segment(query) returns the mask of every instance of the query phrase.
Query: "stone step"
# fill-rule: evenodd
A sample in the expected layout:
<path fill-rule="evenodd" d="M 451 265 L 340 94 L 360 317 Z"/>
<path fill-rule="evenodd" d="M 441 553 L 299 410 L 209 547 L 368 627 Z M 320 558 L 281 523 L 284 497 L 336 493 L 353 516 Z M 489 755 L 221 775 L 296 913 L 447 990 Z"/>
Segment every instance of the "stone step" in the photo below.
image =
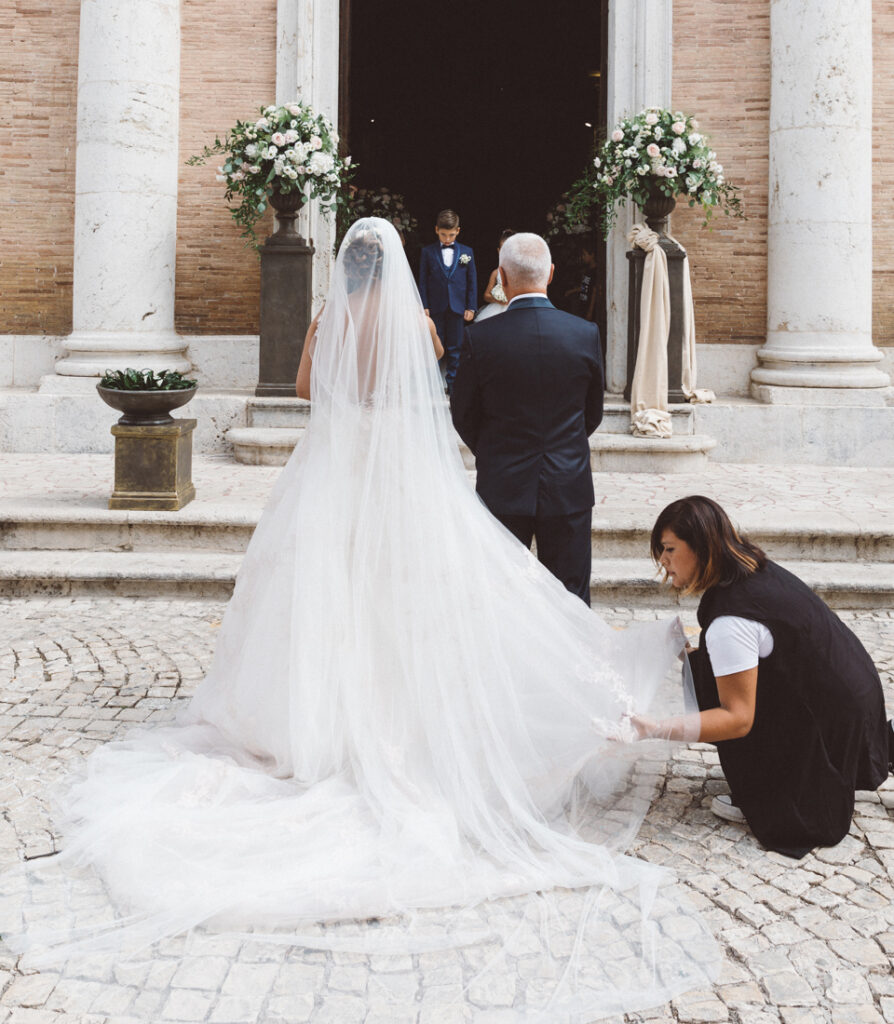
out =
<path fill-rule="evenodd" d="M 246 547 L 260 515 L 262 500 L 252 505 L 195 502 L 176 512 L 115 511 L 93 505 L 22 503 L 0 509 L 0 551 L 195 552 L 241 553 Z M 830 510 L 812 513 L 763 510 L 752 524 L 746 516 L 739 526 L 776 560 L 796 559 L 817 562 L 894 562 L 894 528 L 889 519 L 868 516 L 861 522 Z M 597 499 L 592 526 L 592 553 L 598 559 L 646 559 L 654 512 L 653 508 L 640 513 L 623 510 L 606 511 L 599 503 L 612 478 L 598 474 L 593 477 Z"/>
<path fill-rule="evenodd" d="M 307 400 L 295 398 L 271 398 L 255 397 L 248 400 L 246 409 L 248 427 L 265 428 L 269 427 L 284 428 L 306 427 L 310 417 L 311 403 Z"/>
<path fill-rule="evenodd" d="M 603 433 L 598 431 L 590 437 L 590 461 L 593 472 L 632 472 L 665 473 L 696 471 L 708 462 L 708 453 L 717 445 L 714 439 L 703 435 L 677 434 L 668 439 L 636 437 L 630 434 Z M 284 465 L 304 433 L 304 427 L 268 427 L 236 427 L 228 431 L 227 438 L 233 446 L 234 456 L 240 463 L 252 465 Z M 473 455 L 465 445 L 458 442 L 465 465 L 471 470 L 475 464 Z"/>
<path fill-rule="evenodd" d="M 0 596 L 15 597 L 42 595 L 115 594 L 121 596 L 192 597 L 223 600 L 230 595 L 242 555 L 217 552 L 95 552 L 59 551 L 0 551 Z M 835 609 L 889 608 L 894 598 L 894 564 L 789 561 L 788 566 Z M 653 564 L 648 559 L 594 559 L 590 591 L 593 602 L 621 606 L 632 605 L 677 607 L 679 602 L 673 591 L 659 583 Z M 691 605 L 696 599 L 690 598 L 684 602 Z"/>
<path fill-rule="evenodd" d="M 311 403 L 303 399 L 265 398 L 254 397 L 247 401 L 247 426 L 254 428 L 298 428 L 306 426 L 310 417 Z M 628 434 L 630 430 L 630 406 L 620 396 L 610 395 L 605 399 L 603 420 L 598 429 L 599 434 Z M 694 410 L 690 404 L 674 404 L 669 407 L 674 435 L 690 435 L 694 433 Z"/>

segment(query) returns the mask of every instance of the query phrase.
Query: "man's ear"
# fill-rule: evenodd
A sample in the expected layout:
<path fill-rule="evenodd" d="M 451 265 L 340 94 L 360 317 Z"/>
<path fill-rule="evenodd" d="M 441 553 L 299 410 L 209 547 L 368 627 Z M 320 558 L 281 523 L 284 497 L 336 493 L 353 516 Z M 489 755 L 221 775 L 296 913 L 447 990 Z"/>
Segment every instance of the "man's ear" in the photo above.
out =
<path fill-rule="evenodd" d="M 551 264 L 550 271 L 547 283 L 548 286 L 552 282 L 554 274 L 555 266 L 554 264 Z"/>

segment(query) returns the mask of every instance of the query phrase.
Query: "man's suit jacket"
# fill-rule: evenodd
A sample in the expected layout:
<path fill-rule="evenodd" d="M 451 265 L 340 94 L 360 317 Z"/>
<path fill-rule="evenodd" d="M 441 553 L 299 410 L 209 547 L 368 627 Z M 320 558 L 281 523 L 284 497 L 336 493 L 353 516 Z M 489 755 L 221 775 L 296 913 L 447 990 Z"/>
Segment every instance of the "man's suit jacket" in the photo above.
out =
<path fill-rule="evenodd" d="M 603 412 L 604 372 L 598 326 L 556 309 L 545 296 L 518 298 L 503 314 L 467 326 L 452 395 L 451 410 L 456 429 L 477 459 L 477 491 L 490 510 L 496 515 L 558 516 L 583 511 L 594 504 L 588 437 L 601 422 Z"/>
<path fill-rule="evenodd" d="M 469 247 L 456 242 L 453 263 L 449 269 L 444 265 L 439 242 L 422 248 L 419 273 L 419 290 L 424 308 L 435 314 L 449 310 L 460 315 L 466 310 L 477 309 L 477 278 L 473 250 Z M 459 258 L 464 254 L 469 256 L 469 261 L 463 265 Z"/>

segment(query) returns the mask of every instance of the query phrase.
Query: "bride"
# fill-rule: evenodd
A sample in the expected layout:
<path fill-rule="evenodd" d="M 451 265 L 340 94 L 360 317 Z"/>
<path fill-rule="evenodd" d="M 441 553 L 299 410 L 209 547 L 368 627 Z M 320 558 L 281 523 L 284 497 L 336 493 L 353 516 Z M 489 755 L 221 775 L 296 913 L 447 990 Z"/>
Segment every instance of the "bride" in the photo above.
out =
<path fill-rule="evenodd" d="M 678 624 L 666 621 L 615 632 L 563 586 L 481 506 L 464 472 L 442 391 L 433 340 L 397 232 L 385 220 L 356 221 L 340 248 L 327 305 L 310 332 L 301 374 L 309 384 L 313 409 L 306 435 L 283 470 L 246 553 L 209 673 L 174 726 L 138 730 L 95 751 L 63 797 L 63 853 L 6 875 L 5 940 L 36 966 L 83 955 L 118 956 L 189 929 L 252 931 L 252 940 L 342 952 L 463 957 L 461 990 L 436 985 L 424 993 L 427 1007 L 443 1001 L 462 1020 L 485 1020 L 496 1005 L 527 1020 L 580 1021 L 650 1006 L 712 980 L 717 948 L 664 869 L 622 855 L 650 804 L 649 770 L 627 716 L 655 710 L 656 692 L 683 645 Z M 480 978 L 503 979 L 516 994 L 507 1004 L 503 984 L 468 987 Z"/>

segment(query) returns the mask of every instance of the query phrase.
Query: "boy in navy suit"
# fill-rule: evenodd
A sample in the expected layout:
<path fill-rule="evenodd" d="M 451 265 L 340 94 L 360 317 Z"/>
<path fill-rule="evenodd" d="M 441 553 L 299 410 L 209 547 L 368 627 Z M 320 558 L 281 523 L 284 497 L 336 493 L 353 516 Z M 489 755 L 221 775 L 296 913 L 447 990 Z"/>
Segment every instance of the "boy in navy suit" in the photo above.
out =
<path fill-rule="evenodd" d="M 447 392 L 451 394 L 462 345 L 464 324 L 473 320 L 477 303 L 477 278 L 473 252 L 471 248 L 456 241 L 460 228 L 459 217 L 454 211 L 447 209 L 438 214 L 435 230 L 439 242 L 424 247 L 421 254 L 419 276 L 419 291 L 426 314 L 432 318 L 444 348 L 443 360 Z"/>

